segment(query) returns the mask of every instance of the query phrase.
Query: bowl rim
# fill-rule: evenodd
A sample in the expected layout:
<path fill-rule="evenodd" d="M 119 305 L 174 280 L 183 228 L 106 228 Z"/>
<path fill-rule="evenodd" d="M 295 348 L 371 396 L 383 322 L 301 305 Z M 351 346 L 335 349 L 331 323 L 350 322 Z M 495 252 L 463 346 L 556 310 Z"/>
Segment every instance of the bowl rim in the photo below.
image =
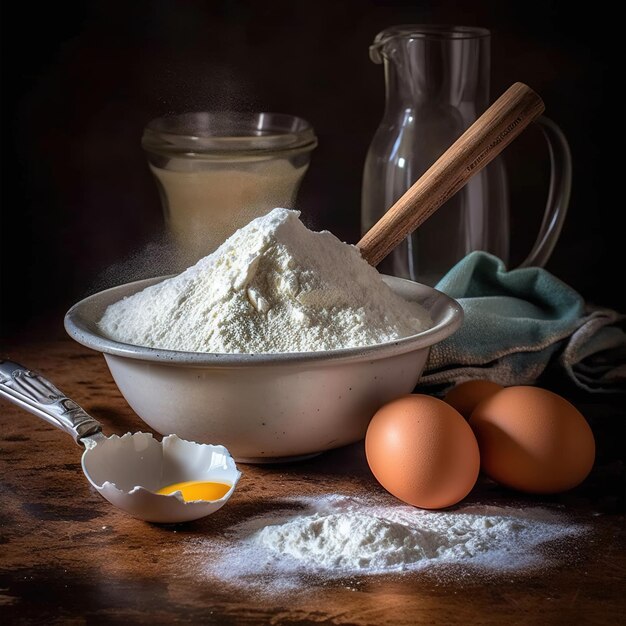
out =
<path fill-rule="evenodd" d="M 141 346 L 116 341 L 94 330 L 96 320 L 85 315 L 89 307 L 102 300 L 108 300 L 116 292 L 136 286 L 132 293 L 166 279 L 171 276 L 161 276 L 129 282 L 103 290 L 86 297 L 75 304 L 65 313 L 64 326 L 69 336 L 80 344 L 104 354 L 176 366 L 192 366 L 233 367 L 267 365 L 294 365 L 298 364 L 317 365 L 333 362 L 376 360 L 428 348 L 451 335 L 461 326 L 464 315 L 461 305 L 453 298 L 435 288 L 410 280 L 381 274 L 384 281 L 395 291 L 394 286 L 405 286 L 414 291 L 415 295 L 423 300 L 433 299 L 431 306 L 427 309 L 429 313 L 438 303 L 444 310 L 442 319 L 426 330 L 394 341 L 359 347 L 344 348 L 326 351 L 275 353 L 212 353 L 179 351 Z"/>

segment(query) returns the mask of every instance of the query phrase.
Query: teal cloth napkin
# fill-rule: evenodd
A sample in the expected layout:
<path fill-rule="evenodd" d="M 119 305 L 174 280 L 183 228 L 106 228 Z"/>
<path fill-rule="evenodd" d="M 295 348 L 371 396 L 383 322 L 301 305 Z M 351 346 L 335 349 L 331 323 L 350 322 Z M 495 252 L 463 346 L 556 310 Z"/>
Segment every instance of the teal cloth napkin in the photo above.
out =
<path fill-rule="evenodd" d="M 590 307 L 578 293 L 545 269 L 534 267 L 515 269 L 508 272 L 502 260 L 485 252 L 473 252 L 464 258 L 445 275 L 436 288 L 459 301 L 465 313 L 462 327 L 450 337 L 433 347 L 420 386 L 457 384 L 471 379 L 489 379 L 505 386 L 535 383 L 548 367 L 558 367 L 580 387 L 591 392 L 626 392 L 626 334 L 624 330 L 626 316 L 612 310 Z"/>

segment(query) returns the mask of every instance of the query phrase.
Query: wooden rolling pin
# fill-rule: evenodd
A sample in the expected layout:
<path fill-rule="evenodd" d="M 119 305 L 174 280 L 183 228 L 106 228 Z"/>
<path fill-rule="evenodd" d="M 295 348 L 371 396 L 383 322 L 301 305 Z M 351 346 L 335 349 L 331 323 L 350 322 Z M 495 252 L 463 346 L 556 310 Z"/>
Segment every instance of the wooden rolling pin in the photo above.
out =
<path fill-rule="evenodd" d="M 403 239 L 417 228 L 507 146 L 534 120 L 541 115 L 545 108 L 542 98 L 526 85 L 518 82 L 506 90 L 443 154 L 402 196 L 364 236 L 357 244 L 363 257 L 373 266 L 378 265 Z"/>

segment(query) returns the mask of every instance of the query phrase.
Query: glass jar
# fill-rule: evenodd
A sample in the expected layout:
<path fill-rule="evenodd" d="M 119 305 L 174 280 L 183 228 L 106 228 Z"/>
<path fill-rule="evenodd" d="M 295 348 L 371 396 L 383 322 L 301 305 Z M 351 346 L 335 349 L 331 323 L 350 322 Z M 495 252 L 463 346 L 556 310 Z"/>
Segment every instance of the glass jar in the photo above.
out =
<path fill-rule="evenodd" d="M 163 117 L 151 121 L 144 130 L 142 144 L 158 186 L 166 226 L 185 262 L 190 263 L 213 251 L 228 237 L 251 220 L 268 212 L 276 206 L 292 208 L 301 182 L 309 165 L 311 152 L 318 143 L 311 125 L 304 119 L 286 114 L 225 112 L 196 112 Z"/>

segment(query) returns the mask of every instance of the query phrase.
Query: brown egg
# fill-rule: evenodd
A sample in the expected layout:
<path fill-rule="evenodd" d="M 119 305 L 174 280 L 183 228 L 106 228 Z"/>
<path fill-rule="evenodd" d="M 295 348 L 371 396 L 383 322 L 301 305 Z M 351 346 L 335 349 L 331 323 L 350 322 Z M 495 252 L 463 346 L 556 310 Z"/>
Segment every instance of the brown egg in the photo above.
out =
<path fill-rule="evenodd" d="M 570 403 L 559 395 L 544 389 L 528 386 L 516 386 L 504 389 L 481 402 L 473 412 L 469 422 L 476 435 L 480 449 L 482 470 L 494 480 L 509 487 L 530 493 L 545 494 L 562 492 L 574 487 L 585 479 L 593 466 L 595 455 L 595 443 L 591 429 L 582 414 Z"/>
<path fill-rule="evenodd" d="M 384 488 L 402 501 L 421 508 L 436 509 L 451 506 L 465 497 L 475 484 L 480 468 L 478 445 L 470 427 L 464 418 L 453 408 L 439 399 L 424 395 L 407 395 L 399 398 L 383 406 L 373 417 L 366 433 L 365 446 L 368 463 L 374 475 Z"/>
<path fill-rule="evenodd" d="M 452 406 L 467 419 L 469 419 L 474 409 L 481 401 L 503 389 L 501 385 L 488 380 L 472 380 L 459 384 L 448 391 L 443 400 Z"/>

